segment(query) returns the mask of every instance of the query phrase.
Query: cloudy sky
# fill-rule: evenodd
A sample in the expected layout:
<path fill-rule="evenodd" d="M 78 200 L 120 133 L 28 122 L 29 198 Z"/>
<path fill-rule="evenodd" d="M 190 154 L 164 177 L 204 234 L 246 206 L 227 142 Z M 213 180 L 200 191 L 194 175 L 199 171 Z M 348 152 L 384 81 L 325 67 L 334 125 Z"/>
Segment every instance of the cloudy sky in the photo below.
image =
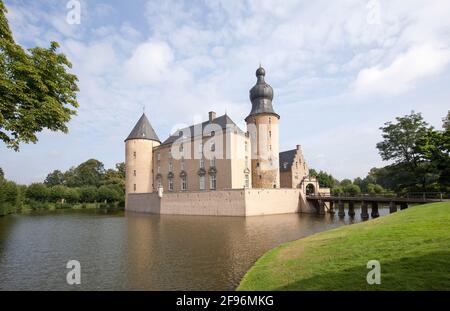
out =
<path fill-rule="evenodd" d="M 339 179 L 363 176 L 373 167 L 383 165 L 374 145 L 381 139 L 379 128 L 385 122 L 414 110 L 422 113 L 430 124 L 440 128 L 442 118 L 450 107 L 450 0 L 403 0 L 277 1 L 255 0 L 246 1 L 222 0 L 185 1 L 169 0 L 85 0 L 81 1 L 81 24 L 67 24 L 68 0 L 4 0 L 9 10 L 8 16 L 16 41 L 26 47 L 47 46 L 53 40 L 61 43 L 61 49 L 73 63 L 73 72 L 79 76 L 79 114 L 69 123 L 69 135 L 49 132 L 40 133 L 38 144 L 23 145 L 19 154 L 0 145 L 0 163 L 8 178 L 23 183 L 42 181 L 47 173 L 55 169 L 65 170 L 90 158 L 97 158 L 110 167 L 124 160 L 124 140 L 142 113 L 143 106 L 161 140 L 176 128 L 207 116 L 207 111 L 214 110 L 220 115 L 226 112 L 244 129 L 244 120 L 251 107 L 247 92 L 255 83 L 255 71 L 261 61 L 267 72 L 266 79 L 275 90 L 274 108 L 281 116 L 280 141 L 282 150 L 292 149 L 297 144 L 301 144 L 310 167 L 328 171 Z"/>

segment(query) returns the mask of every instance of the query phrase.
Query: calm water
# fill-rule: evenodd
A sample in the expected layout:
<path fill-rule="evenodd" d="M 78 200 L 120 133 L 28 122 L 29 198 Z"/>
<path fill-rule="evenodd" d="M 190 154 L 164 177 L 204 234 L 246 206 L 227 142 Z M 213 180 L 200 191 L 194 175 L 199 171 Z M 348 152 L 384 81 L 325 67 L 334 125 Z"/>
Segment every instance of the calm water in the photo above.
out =
<path fill-rule="evenodd" d="M 355 220 L 345 219 L 341 220 L 337 217 L 296 214 L 244 218 L 224 217 L 170 216 L 148 215 L 118 212 L 109 214 L 93 210 L 63 211 L 0 217 L 0 290 L 65 290 L 69 289 L 98 290 L 233 290 L 250 266 L 266 251 L 282 243 L 335 227 L 359 221 L 359 209 Z M 73 258 L 81 262 L 82 284 L 78 286 L 69 286 L 66 282 L 66 263 Z M 386 214 L 386 209 L 380 209 L 380 214 Z"/>

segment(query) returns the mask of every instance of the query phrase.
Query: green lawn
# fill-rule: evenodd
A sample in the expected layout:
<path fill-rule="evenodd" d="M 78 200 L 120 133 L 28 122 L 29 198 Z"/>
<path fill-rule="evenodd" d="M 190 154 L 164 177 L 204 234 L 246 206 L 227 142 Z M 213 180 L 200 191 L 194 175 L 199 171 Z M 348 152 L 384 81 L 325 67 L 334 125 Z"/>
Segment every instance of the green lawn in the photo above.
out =
<path fill-rule="evenodd" d="M 394 214 L 366 222 L 338 228 L 295 241 L 283 244 L 263 255 L 247 273 L 239 285 L 238 290 L 437 290 L 450 290 L 450 202 L 444 202 L 417 206 Z M 369 270 L 366 266 L 369 260 L 378 260 L 381 265 L 381 285 L 368 285 L 366 279 Z"/>

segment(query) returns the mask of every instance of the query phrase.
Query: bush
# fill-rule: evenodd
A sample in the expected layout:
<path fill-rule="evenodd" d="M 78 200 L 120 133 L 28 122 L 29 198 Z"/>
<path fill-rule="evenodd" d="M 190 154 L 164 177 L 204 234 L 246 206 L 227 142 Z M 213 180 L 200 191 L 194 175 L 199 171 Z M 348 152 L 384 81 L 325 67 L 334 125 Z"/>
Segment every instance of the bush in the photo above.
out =
<path fill-rule="evenodd" d="M 351 195 L 356 195 L 361 193 L 361 190 L 359 186 L 352 184 L 347 184 L 347 185 L 343 187 L 344 194 L 345 193 Z"/>
<path fill-rule="evenodd" d="M 108 203 L 113 202 L 117 202 L 121 200 L 123 196 L 122 188 L 118 185 L 103 185 L 105 186 L 101 186 L 98 190 L 98 199 L 99 201 L 103 201 Z"/>
<path fill-rule="evenodd" d="M 49 193 L 48 197 L 49 201 L 54 202 L 62 202 L 66 197 L 66 193 L 67 193 L 69 188 L 65 186 L 61 185 L 50 187 L 48 191 Z"/>
<path fill-rule="evenodd" d="M 385 192 L 384 188 L 381 186 L 377 184 L 375 184 L 369 183 L 367 186 L 367 192 L 371 194 L 379 194 Z"/>
<path fill-rule="evenodd" d="M 12 213 L 16 212 L 16 205 L 19 199 L 19 188 L 14 182 L 8 181 L 2 178 L 0 181 L 0 216 L 6 215 Z"/>
<path fill-rule="evenodd" d="M 77 203 L 80 199 L 80 194 L 78 188 L 68 188 L 65 194 L 65 197 L 64 197 L 68 203 Z"/>
<path fill-rule="evenodd" d="M 47 201 L 49 196 L 49 190 L 44 184 L 40 183 L 33 183 L 27 188 L 26 193 L 26 198 L 32 201 L 36 201 L 43 202 Z"/>
<path fill-rule="evenodd" d="M 93 186 L 87 186 L 79 189 L 80 195 L 80 201 L 84 203 L 91 203 L 95 202 L 98 196 L 97 188 Z"/>

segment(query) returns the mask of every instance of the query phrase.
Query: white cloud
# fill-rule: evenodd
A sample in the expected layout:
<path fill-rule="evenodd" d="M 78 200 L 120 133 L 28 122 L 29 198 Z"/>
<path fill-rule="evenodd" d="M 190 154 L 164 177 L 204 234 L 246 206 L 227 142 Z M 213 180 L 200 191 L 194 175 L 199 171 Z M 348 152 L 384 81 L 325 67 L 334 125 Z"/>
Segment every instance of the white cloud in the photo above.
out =
<path fill-rule="evenodd" d="M 172 50 L 167 43 L 160 41 L 150 41 L 152 42 L 147 42 L 140 45 L 135 49 L 131 58 L 126 62 L 125 67 L 127 77 L 135 83 L 142 85 L 149 84 L 162 81 L 165 77 L 169 68 L 174 60 L 174 55 Z"/>
<path fill-rule="evenodd" d="M 403 54 L 398 55 L 394 61 L 388 66 L 384 68 L 377 66 L 361 70 L 356 79 L 355 86 L 355 92 L 360 95 L 382 94 L 387 95 L 397 95 L 405 92 L 409 90 L 421 79 L 437 74 L 443 71 L 450 60 L 450 50 L 446 49 L 441 49 L 425 45 L 423 46 L 415 47 Z"/>

